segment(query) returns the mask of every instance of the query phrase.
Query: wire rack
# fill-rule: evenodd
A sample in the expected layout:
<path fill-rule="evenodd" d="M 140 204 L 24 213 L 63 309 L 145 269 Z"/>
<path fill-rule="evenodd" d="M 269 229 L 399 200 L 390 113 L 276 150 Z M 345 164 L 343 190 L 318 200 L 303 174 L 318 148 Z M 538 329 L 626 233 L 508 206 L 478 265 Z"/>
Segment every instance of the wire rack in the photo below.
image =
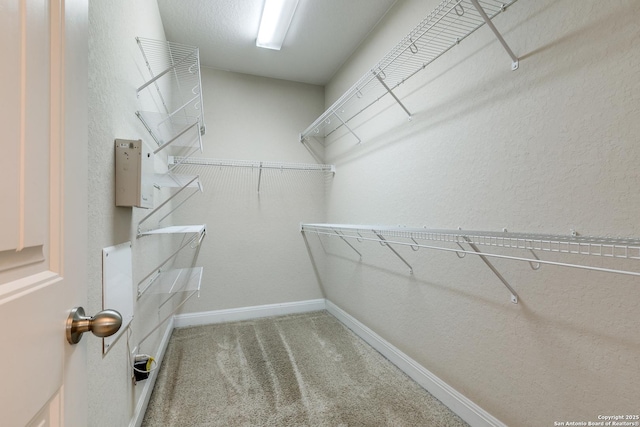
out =
<path fill-rule="evenodd" d="M 518 294 L 488 259 L 495 258 L 529 262 L 534 271 L 542 265 L 550 265 L 640 277 L 639 271 L 617 269 L 595 266 L 584 263 L 541 259 L 536 253 L 541 252 L 634 260 L 640 260 L 640 239 L 632 238 L 621 238 L 555 235 L 503 232 L 491 232 L 456 230 L 444 230 L 371 225 L 330 224 L 301 224 L 301 232 L 340 238 L 347 244 L 361 257 L 361 253 L 350 241 L 373 241 L 389 248 L 413 273 L 413 269 L 407 260 L 392 246 L 409 246 L 414 252 L 422 248 L 456 253 L 461 259 L 468 254 L 479 256 L 510 292 L 512 303 L 518 303 Z M 515 255 L 506 255 L 504 251 L 496 252 L 494 248 L 516 249 L 522 251 Z"/>
<path fill-rule="evenodd" d="M 205 129 L 199 54 L 199 48 L 171 42 L 148 39 L 137 37 L 137 42 L 151 77 L 141 86 L 136 91 L 143 107 L 136 113 L 158 144 L 163 145 L 174 138 L 188 128 L 196 126 L 199 134 L 204 134 Z M 195 138 L 191 135 L 190 142 Z"/>
<path fill-rule="evenodd" d="M 505 1 L 487 0 L 444 0 L 404 38 L 303 132 L 299 135 L 302 142 L 310 137 L 326 137 L 342 126 L 346 126 L 349 131 L 353 132 L 349 127 L 348 122 L 386 95 L 391 94 L 409 116 L 412 116 L 392 91 L 423 69 L 486 23 L 490 26 L 511 57 L 513 69 L 517 68 L 517 58 L 509 48 L 491 21 L 497 15 L 518 0 Z"/>
<path fill-rule="evenodd" d="M 579 236 L 572 236 L 501 232 L 488 232 L 457 230 L 445 230 L 367 225 L 321 224 L 302 224 L 302 231 L 335 236 L 336 232 L 344 237 L 362 240 L 380 240 L 378 235 L 395 239 L 393 243 L 411 246 L 425 246 L 415 242 L 426 241 L 442 243 L 463 244 L 471 243 L 481 246 L 581 255 L 640 260 L 640 239 Z M 540 262 L 536 258 L 527 261 Z M 452 251 L 459 253 L 459 249 L 453 248 Z M 443 248 L 445 250 L 449 250 L 448 246 Z M 518 259 L 521 257 L 512 257 Z"/>
<path fill-rule="evenodd" d="M 257 188 L 257 192 L 260 193 L 261 186 L 264 170 L 289 171 L 300 171 L 313 172 L 330 173 L 335 176 L 335 165 L 300 163 L 290 163 L 261 161 L 239 160 L 211 159 L 196 157 L 187 158 L 181 157 L 169 157 L 169 165 L 185 165 L 206 166 L 222 168 L 245 169 L 258 170 Z"/>
<path fill-rule="evenodd" d="M 164 281 L 165 285 L 161 292 L 167 292 L 167 287 L 174 287 L 170 291 L 170 296 L 161 304 L 159 308 L 172 300 L 175 295 L 187 293 L 182 298 L 172 309 L 172 310 L 138 341 L 138 348 L 145 341 L 180 309 L 189 299 L 195 295 L 199 297 L 202 281 L 203 267 L 195 267 L 195 268 L 176 270 L 161 274 L 157 280 L 161 287 Z M 165 284 L 169 281 L 169 286 Z M 148 288 L 143 291 L 144 293 Z"/>
<path fill-rule="evenodd" d="M 275 162 L 261 161 L 239 160 L 214 159 L 195 157 L 187 158 L 175 156 L 169 159 L 169 163 L 209 166 L 240 168 L 266 169 L 285 170 L 314 171 L 321 171 L 335 173 L 335 166 L 326 164 L 293 163 Z"/>

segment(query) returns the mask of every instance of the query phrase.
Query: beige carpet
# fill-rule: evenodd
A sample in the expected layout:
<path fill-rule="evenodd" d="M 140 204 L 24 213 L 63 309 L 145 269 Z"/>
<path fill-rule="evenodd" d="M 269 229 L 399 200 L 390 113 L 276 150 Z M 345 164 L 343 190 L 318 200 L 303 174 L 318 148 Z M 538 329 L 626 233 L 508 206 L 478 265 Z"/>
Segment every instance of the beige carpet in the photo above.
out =
<path fill-rule="evenodd" d="M 178 329 L 172 335 L 142 426 L 146 427 L 247 426 L 463 426 L 467 424 L 329 314 L 325 311 L 249 321 Z"/>

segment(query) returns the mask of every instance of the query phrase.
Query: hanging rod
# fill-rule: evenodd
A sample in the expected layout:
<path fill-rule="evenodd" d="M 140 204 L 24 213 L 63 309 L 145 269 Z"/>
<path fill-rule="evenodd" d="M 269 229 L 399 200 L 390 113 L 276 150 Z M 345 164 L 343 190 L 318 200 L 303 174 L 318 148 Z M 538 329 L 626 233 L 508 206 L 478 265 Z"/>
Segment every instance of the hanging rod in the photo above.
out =
<path fill-rule="evenodd" d="M 295 163 L 270 162 L 266 161 L 233 160 L 217 159 L 211 159 L 196 157 L 187 158 L 175 156 L 169 156 L 168 160 L 170 164 L 177 164 L 226 167 L 239 168 L 269 169 L 282 170 L 313 171 L 320 171 L 336 173 L 335 165 L 319 164 Z"/>
<path fill-rule="evenodd" d="M 301 232 L 337 237 L 345 241 L 350 238 L 359 241 L 373 241 L 385 245 L 391 244 L 411 247 L 415 251 L 423 248 L 456 253 L 460 258 L 468 254 L 479 256 L 510 291 L 512 302 L 517 303 L 518 297 L 514 290 L 487 258 L 505 259 L 528 262 L 535 271 L 542 265 L 550 265 L 640 277 L 640 272 L 636 271 L 606 268 L 582 264 L 553 261 L 540 259 L 534 251 L 576 255 L 583 255 L 632 260 L 640 260 L 640 239 L 632 238 L 621 238 L 535 234 L 526 233 L 470 231 L 462 230 L 447 230 L 371 225 L 329 224 L 300 224 Z M 490 252 L 491 248 L 521 249 L 531 252 L 532 257 L 507 255 Z M 463 244 L 470 246 L 471 250 L 464 249 Z M 422 242 L 436 242 L 430 245 Z M 444 245 L 458 245 L 454 248 Z"/>
<path fill-rule="evenodd" d="M 259 171 L 257 187 L 257 191 L 259 194 L 262 180 L 262 174 L 263 170 L 277 170 L 312 171 L 329 172 L 335 175 L 335 165 L 296 163 L 267 162 L 263 161 L 231 160 L 198 158 L 190 157 L 189 158 L 174 156 L 168 156 L 169 165 L 176 164 L 174 165 L 182 164 L 187 165 L 209 166 L 239 168 L 245 168 L 256 169 Z"/>

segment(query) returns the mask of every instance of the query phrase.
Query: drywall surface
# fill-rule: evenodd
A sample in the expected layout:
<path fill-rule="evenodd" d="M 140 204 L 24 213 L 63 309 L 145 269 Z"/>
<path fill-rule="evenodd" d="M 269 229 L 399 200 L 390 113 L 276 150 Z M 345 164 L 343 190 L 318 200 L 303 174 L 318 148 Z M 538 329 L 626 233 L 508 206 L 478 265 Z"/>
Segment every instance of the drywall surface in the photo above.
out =
<path fill-rule="evenodd" d="M 115 207 L 114 139 L 142 139 L 149 144 L 149 134 L 134 113 L 139 109 L 135 90 L 147 79 L 143 60 L 135 40 L 136 36 L 164 40 L 164 34 L 156 2 L 152 0 L 134 1 L 91 1 L 89 8 L 89 155 L 88 163 L 89 177 L 89 273 L 87 314 L 93 315 L 102 309 L 102 248 L 132 240 L 134 288 L 142 277 L 162 259 L 170 245 L 160 245 L 157 241 L 136 239 L 137 224 L 147 211 L 140 209 Z M 137 345 L 137 340 L 156 324 L 160 316 L 156 296 L 135 302 L 135 315 L 129 331 L 124 333 L 105 356 L 102 351 L 102 339 L 91 336 L 85 338 L 88 348 L 88 392 L 90 426 L 128 426 L 139 399 L 141 385 L 132 385 L 128 344 Z M 165 331 L 161 327 L 157 334 L 149 338 L 140 350 L 153 355 L 157 351 L 159 338 Z"/>
<path fill-rule="evenodd" d="M 640 88 L 636 70 L 640 69 L 640 3 L 632 0 L 609 2 L 541 1 L 518 1 L 494 21 L 520 59 L 520 69 L 511 72 L 511 60 L 487 27 L 483 27 L 397 90 L 398 95 L 413 114 L 412 122 L 388 96 L 350 124 L 364 142 L 358 146 L 352 135 L 341 131 L 326 141 L 326 162 L 335 163 L 338 171 L 327 194 L 327 223 L 403 225 L 434 228 L 569 234 L 572 228 L 584 235 L 640 237 L 638 184 Z M 638 413 L 637 385 L 640 380 L 640 338 L 637 327 L 640 293 L 637 278 L 549 266 L 533 271 L 527 263 L 495 259 L 494 264 L 520 295 L 520 304 L 511 304 L 508 291 L 479 258 L 405 247 L 396 248 L 413 266 L 414 274 L 386 248 L 374 243 L 356 243 L 362 259 L 339 239 L 308 236 L 312 258 L 328 263 L 319 272 L 325 296 L 506 424 L 516 426 L 550 426 L 571 421 L 598 422 L 600 416 Z M 398 3 L 329 85 L 326 92 L 327 108 L 438 4 L 434 1 L 409 0 Z M 638 269 L 637 262 L 553 254 L 538 254 L 547 259 L 588 263 L 602 267 Z"/>
<path fill-rule="evenodd" d="M 177 222 L 192 223 L 196 217 L 207 224 L 207 235 L 200 250 L 198 265 L 204 266 L 202 287 L 199 299 L 191 298 L 182 312 L 196 312 L 315 299 L 323 296 L 298 226 L 302 218 L 324 221 L 324 190 L 334 177 L 330 173 L 270 169 L 205 166 L 180 166 L 176 172 L 200 175 L 205 192 L 192 198 L 174 214 Z M 196 156 L 208 159 L 245 160 L 283 164 L 316 163 L 314 156 L 298 140 L 299 130 L 323 111 L 324 92 L 322 87 L 203 68 L 202 75 L 205 119 L 207 130 L 203 138 L 204 152 Z"/>

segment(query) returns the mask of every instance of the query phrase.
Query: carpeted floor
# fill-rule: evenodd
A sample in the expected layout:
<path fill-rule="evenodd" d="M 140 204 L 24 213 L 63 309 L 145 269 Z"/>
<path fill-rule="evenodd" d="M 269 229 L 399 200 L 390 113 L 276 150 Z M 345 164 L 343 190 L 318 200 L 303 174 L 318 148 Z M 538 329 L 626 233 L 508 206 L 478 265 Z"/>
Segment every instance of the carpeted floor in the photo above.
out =
<path fill-rule="evenodd" d="M 173 332 L 142 426 L 146 427 L 253 426 L 399 426 L 424 427 L 464 426 L 468 425 L 327 312 L 314 312 L 297 315 L 180 329 Z"/>

